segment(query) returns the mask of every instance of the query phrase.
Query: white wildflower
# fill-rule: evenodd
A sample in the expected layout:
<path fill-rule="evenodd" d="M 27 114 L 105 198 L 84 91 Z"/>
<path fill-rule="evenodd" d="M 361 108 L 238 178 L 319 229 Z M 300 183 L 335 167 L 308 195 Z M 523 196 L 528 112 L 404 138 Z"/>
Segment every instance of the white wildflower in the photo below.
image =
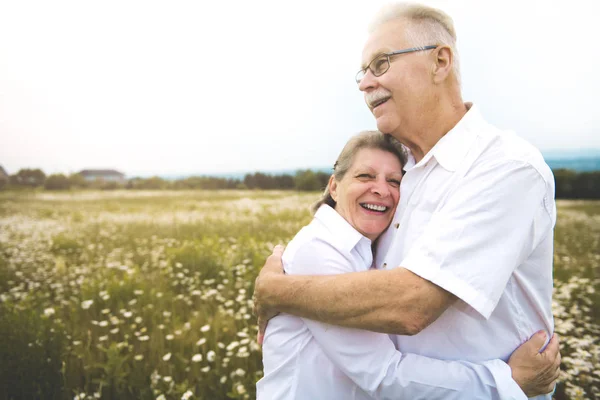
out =
<path fill-rule="evenodd" d="M 232 341 L 226 348 L 229 352 L 230 351 L 234 349 L 240 345 L 240 343 L 236 341 Z"/>
<path fill-rule="evenodd" d="M 211 350 L 211 351 L 208 352 L 206 356 L 208 361 L 211 362 L 215 360 L 216 354 L 215 352 Z"/>
<path fill-rule="evenodd" d="M 81 303 L 81 308 L 85 310 L 89 309 L 93 303 L 93 300 L 86 300 Z"/>

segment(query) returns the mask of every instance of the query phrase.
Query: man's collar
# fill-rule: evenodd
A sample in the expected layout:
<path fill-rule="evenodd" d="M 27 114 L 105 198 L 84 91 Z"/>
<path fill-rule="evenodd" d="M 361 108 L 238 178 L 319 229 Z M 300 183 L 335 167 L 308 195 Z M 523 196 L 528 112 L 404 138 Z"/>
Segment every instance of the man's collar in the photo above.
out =
<path fill-rule="evenodd" d="M 481 124 L 485 122 L 477 107 L 471 103 L 464 103 L 468 111 L 456 125 L 438 141 L 432 149 L 416 164 L 413 156 L 409 153 L 409 158 L 404 170 L 408 170 L 414 166 L 424 166 L 433 157 L 445 169 L 451 172 L 457 171 L 456 170 L 470 149 L 481 128 Z"/>
<path fill-rule="evenodd" d="M 330 230 L 338 245 L 343 249 L 349 252 L 363 239 L 369 242 L 369 247 L 371 241 L 359 232 L 335 210 L 324 203 L 317 211 L 314 217 Z"/>

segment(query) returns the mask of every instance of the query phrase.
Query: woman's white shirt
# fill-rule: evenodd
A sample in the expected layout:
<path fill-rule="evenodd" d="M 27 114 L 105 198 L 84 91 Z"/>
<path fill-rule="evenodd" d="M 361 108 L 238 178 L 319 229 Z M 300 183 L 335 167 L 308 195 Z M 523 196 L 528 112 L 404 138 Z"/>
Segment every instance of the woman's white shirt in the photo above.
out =
<path fill-rule="evenodd" d="M 391 338 L 385 334 L 341 327 L 280 313 L 267 326 L 263 348 L 264 377 L 257 383 L 257 399 L 262 400 L 300 400 L 437 399 L 526 399 L 525 395 L 511 377 L 511 369 L 502 360 L 491 360 L 478 364 L 460 361 L 439 360 L 413 354 L 404 354 L 397 350 Z M 332 208 L 324 204 L 317 212 L 312 222 L 301 230 L 288 245 L 283 255 L 284 268 L 287 274 L 312 275 L 328 275 L 369 270 L 372 263 L 371 241 L 359 233 Z"/>

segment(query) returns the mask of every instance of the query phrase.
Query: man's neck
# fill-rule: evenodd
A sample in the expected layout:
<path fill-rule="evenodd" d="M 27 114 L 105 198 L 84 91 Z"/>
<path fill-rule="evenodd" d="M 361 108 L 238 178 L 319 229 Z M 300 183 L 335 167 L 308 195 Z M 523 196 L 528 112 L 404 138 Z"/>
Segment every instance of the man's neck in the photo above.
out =
<path fill-rule="evenodd" d="M 455 102 L 439 102 L 431 112 L 424 113 L 420 119 L 421 124 L 408 132 L 402 132 L 398 135 L 394 135 L 402 143 L 409 148 L 415 159 L 415 162 L 419 162 L 437 143 L 441 138 L 453 128 L 464 116 L 468 110 L 463 101 L 459 99 Z"/>

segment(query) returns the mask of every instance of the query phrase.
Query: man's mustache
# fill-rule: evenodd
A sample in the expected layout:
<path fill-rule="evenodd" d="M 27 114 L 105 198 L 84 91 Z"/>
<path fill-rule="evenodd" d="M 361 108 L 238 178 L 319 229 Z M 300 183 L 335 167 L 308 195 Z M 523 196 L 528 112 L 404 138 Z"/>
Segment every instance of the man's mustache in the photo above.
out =
<path fill-rule="evenodd" d="M 370 108 L 373 108 L 373 105 L 380 101 L 391 97 L 391 93 L 388 90 L 384 89 L 380 89 L 375 91 L 371 92 L 365 94 L 365 100 L 367 104 Z"/>

